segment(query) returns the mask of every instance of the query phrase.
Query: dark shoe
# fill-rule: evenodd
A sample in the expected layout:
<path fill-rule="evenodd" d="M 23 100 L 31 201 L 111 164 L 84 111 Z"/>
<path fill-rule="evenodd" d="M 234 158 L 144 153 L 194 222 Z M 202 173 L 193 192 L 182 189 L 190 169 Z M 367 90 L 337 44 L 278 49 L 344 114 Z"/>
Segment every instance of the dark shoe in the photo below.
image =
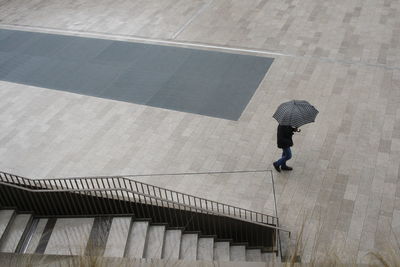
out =
<path fill-rule="evenodd" d="M 279 164 L 278 166 L 274 161 L 273 165 L 277 172 L 281 172 L 281 168 L 280 170 Z"/>
<path fill-rule="evenodd" d="M 282 166 L 281 169 L 285 171 L 292 171 L 293 169 L 294 168 L 284 165 L 286 166 Z"/>

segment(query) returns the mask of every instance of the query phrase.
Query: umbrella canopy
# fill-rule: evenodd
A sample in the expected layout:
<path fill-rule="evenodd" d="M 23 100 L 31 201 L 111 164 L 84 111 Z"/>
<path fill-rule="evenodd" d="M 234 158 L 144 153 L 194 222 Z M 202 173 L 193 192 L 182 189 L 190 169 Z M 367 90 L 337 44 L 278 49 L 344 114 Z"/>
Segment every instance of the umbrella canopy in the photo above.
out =
<path fill-rule="evenodd" d="M 308 123 L 314 122 L 316 117 L 318 113 L 318 110 L 308 102 L 303 100 L 293 100 L 288 102 L 282 103 L 277 109 L 273 116 L 277 120 L 279 124 L 291 126 L 296 128 Z"/>

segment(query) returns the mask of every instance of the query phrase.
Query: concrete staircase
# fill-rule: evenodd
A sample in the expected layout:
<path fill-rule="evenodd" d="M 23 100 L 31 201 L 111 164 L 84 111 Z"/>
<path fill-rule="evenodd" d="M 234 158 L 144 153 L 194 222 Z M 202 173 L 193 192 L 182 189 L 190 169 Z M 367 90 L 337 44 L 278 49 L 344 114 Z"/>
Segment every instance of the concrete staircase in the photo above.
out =
<path fill-rule="evenodd" d="M 233 243 L 229 240 L 222 240 L 215 236 L 204 236 L 199 232 L 187 232 L 182 228 L 171 228 L 166 224 L 154 223 L 149 219 L 135 219 L 131 217 L 78 217 L 70 218 L 66 217 L 52 218 L 35 217 L 34 214 L 20 213 L 10 209 L 2 209 L 0 213 L 0 252 L 31 254 L 68 255 L 93 255 L 111 257 L 178 260 L 200 261 L 271 262 L 278 262 L 278 258 L 275 253 L 262 252 L 260 248 L 248 247 L 246 243 Z"/>

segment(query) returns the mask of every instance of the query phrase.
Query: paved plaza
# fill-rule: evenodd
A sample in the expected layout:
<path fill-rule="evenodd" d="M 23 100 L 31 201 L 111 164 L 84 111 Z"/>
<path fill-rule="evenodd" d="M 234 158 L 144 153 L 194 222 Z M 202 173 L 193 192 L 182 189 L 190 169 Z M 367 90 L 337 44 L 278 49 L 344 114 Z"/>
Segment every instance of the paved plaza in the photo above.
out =
<path fill-rule="evenodd" d="M 400 235 L 400 63 L 400 2 L 392 0 L 339 1 L 297 0 L 146 0 L 10 1 L 0 0 L 0 29 L 46 33 L 168 46 L 270 58 L 274 60 L 238 120 L 226 119 L 56 90 L 4 80 L 0 81 L 0 170 L 34 178 L 83 176 L 271 169 L 280 152 L 276 147 L 276 121 L 271 117 L 279 103 L 293 99 L 304 99 L 315 105 L 320 112 L 315 123 L 304 126 L 294 138 L 293 158 L 289 164 L 295 168 L 292 172 L 274 173 L 279 216 L 284 227 L 296 233 L 305 225 L 304 260 L 309 259 L 314 239 L 318 236 L 319 252 L 337 248 L 337 254 L 350 261 L 352 255 L 364 262 L 368 251 L 385 251 Z M 247 175 L 156 177 L 141 177 L 143 181 L 266 213 L 271 214 L 271 176 L 258 174 Z"/>

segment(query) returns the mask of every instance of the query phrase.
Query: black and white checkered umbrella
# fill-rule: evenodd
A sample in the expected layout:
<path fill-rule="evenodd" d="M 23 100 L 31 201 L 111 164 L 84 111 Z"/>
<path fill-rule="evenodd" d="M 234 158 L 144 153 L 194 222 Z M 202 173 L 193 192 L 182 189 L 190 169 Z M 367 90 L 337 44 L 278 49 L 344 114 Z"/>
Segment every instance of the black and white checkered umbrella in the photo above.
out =
<path fill-rule="evenodd" d="M 308 123 L 314 122 L 316 117 L 319 112 L 316 108 L 306 101 L 302 100 L 293 100 L 288 102 L 282 103 L 277 109 L 273 116 L 277 120 L 279 124 L 284 125 L 288 125 L 294 127 L 299 127 Z"/>

